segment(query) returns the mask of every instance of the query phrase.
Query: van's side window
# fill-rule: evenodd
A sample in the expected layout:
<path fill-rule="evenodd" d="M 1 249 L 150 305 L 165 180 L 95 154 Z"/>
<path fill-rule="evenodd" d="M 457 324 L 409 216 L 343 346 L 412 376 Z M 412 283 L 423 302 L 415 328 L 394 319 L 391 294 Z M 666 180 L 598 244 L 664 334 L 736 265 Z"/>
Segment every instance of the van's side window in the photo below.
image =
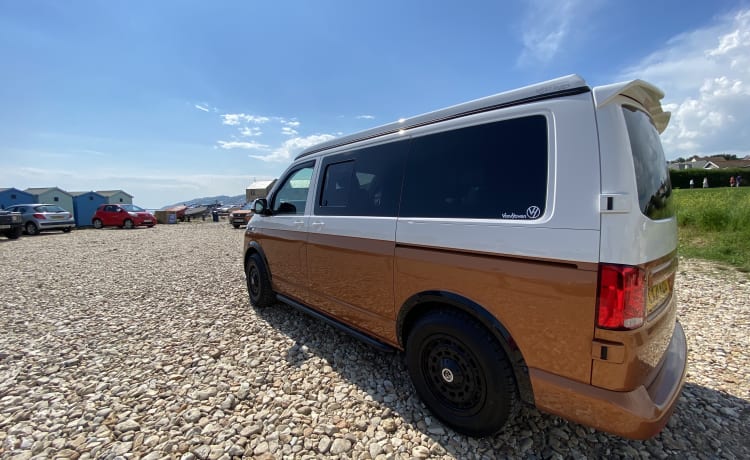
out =
<path fill-rule="evenodd" d="M 292 214 L 301 215 L 305 213 L 306 202 L 314 165 L 310 165 L 297 170 L 290 175 L 273 198 L 272 212 L 276 214 Z"/>
<path fill-rule="evenodd" d="M 544 214 L 547 194 L 548 150 L 548 133 L 546 118 L 540 114 L 521 118 L 506 120 L 429 135 L 413 139 L 407 162 L 400 213 L 401 217 L 427 217 L 537 220 Z"/>
<path fill-rule="evenodd" d="M 328 207 L 346 207 L 349 203 L 349 197 L 351 190 L 351 184 L 354 168 L 354 161 L 347 161 L 341 163 L 326 165 L 323 186 L 323 192 L 321 196 L 321 206 Z"/>
<path fill-rule="evenodd" d="M 371 147 L 327 157 L 323 165 L 323 178 L 314 214 L 323 215 L 364 216 L 379 216 L 396 217 L 403 176 L 404 163 L 408 147 L 408 141 L 399 141 L 379 146 Z"/>

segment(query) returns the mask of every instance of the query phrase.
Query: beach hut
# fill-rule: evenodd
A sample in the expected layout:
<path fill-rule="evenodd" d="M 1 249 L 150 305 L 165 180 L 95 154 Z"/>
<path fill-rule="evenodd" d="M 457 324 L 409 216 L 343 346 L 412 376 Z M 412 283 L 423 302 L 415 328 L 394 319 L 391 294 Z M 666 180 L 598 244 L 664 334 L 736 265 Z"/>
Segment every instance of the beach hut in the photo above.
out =
<path fill-rule="evenodd" d="M 108 204 L 133 204 L 133 196 L 127 193 L 122 190 L 98 190 L 97 193 L 106 197 Z"/>
<path fill-rule="evenodd" d="M 57 187 L 45 187 L 43 188 L 28 188 L 24 191 L 33 196 L 31 203 L 37 203 L 54 204 L 59 206 L 72 214 L 74 212 L 73 197 L 67 192 Z"/>
<path fill-rule="evenodd" d="M 33 195 L 24 191 L 12 187 L 10 188 L 0 188 L 0 209 L 4 209 L 17 204 L 28 204 L 34 202 L 35 199 Z"/>
<path fill-rule="evenodd" d="M 99 206 L 107 203 L 107 198 L 99 193 L 91 191 L 81 191 L 77 192 L 69 192 L 73 197 L 74 215 L 77 227 L 92 226 L 92 217 Z"/>

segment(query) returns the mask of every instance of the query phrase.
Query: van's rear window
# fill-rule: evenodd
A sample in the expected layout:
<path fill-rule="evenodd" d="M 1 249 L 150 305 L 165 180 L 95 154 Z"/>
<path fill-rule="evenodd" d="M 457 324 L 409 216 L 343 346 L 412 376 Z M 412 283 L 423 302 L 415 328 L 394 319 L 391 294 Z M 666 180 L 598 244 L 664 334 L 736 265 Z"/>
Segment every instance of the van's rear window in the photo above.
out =
<path fill-rule="evenodd" d="M 645 112 L 634 108 L 623 106 L 623 111 L 629 136 L 634 163 L 640 208 L 644 215 L 654 220 L 667 218 L 675 215 L 672 197 L 672 189 L 666 162 L 659 135 L 650 118 Z"/>

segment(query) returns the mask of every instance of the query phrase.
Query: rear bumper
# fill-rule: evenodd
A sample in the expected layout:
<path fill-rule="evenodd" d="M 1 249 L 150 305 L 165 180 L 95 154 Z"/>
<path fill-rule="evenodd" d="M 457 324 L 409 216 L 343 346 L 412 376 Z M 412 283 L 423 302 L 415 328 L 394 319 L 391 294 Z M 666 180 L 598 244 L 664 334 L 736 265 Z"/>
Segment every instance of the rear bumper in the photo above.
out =
<path fill-rule="evenodd" d="M 600 430 L 633 439 L 647 439 L 656 435 L 666 424 L 673 410 L 685 381 L 687 365 L 687 344 L 682 326 L 677 322 L 660 371 L 648 387 L 641 386 L 629 392 L 617 392 L 587 385 L 536 369 L 529 369 L 530 377 L 535 397 L 535 404 L 539 409 Z"/>

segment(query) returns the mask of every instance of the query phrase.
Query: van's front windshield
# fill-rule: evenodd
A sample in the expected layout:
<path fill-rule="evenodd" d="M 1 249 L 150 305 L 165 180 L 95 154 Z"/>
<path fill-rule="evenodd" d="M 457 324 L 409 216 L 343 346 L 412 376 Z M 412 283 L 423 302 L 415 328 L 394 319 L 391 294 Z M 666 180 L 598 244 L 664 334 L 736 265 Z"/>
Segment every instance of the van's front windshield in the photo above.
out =
<path fill-rule="evenodd" d="M 672 189 L 667 166 L 659 135 L 650 118 L 645 112 L 623 105 L 623 111 L 629 136 L 634 163 L 640 208 L 644 215 L 655 220 L 668 218 L 675 215 L 672 196 Z"/>

